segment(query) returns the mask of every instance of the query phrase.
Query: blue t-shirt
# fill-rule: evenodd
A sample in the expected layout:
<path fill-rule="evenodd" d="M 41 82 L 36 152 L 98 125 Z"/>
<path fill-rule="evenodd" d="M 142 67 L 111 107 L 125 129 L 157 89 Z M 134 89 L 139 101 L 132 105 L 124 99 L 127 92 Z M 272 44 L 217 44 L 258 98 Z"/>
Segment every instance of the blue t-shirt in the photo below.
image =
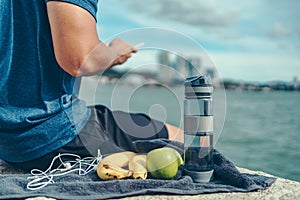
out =
<path fill-rule="evenodd" d="M 88 119 L 91 111 L 86 107 L 85 102 L 81 101 L 74 92 L 74 86 L 75 78 L 62 70 L 55 59 L 50 28 L 46 7 L 47 0 L 0 0 L 0 7 L 0 92 L 0 159 L 12 162 L 22 162 L 38 158 L 59 148 L 66 144 L 76 137 L 83 127 Z M 62 1 L 74 4 L 85 9 L 95 17 L 97 9 L 97 0 L 62 0 Z"/>

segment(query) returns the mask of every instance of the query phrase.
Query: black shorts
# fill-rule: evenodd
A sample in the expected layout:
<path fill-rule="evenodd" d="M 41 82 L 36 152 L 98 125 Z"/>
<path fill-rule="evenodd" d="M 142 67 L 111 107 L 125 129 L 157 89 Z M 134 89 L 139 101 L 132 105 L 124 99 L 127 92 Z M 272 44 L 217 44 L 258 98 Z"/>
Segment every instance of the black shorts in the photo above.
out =
<path fill-rule="evenodd" d="M 137 151 L 132 141 L 139 140 L 144 140 L 160 138 L 168 138 L 168 133 L 164 123 L 150 118 L 144 114 L 136 114 L 119 111 L 112 111 L 104 106 L 99 105 L 91 107 L 91 115 L 83 129 L 76 138 L 64 146 L 40 158 L 22 163 L 13 164 L 29 172 L 32 168 L 44 170 L 48 168 L 53 158 L 60 153 L 69 153 L 76 154 L 83 158 L 85 157 L 96 156 L 99 148 L 102 155 L 112 153 L 123 151 Z"/>

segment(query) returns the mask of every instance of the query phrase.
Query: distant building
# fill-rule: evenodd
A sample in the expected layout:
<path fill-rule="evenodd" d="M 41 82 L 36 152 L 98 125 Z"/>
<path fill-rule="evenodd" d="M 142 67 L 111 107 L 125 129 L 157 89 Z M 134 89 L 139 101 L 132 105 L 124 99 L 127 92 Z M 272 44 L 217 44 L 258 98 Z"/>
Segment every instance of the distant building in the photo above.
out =
<path fill-rule="evenodd" d="M 205 74 L 211 78 L 212 82 L 212 84 L 216 87 L 220 87 L 221 82 L 219 78 L 216 73 L 215 69 L 213 68 L 208 68 L 205 70 Z"/>
<path fill-rule="evenodd" d="M 161 51 L 158 56 L 158 61 L 160 65 L 159 68 L 159 70 L 157 74 L 157 79 L 162 83 L 167 84 L 171 84 L 175 82 L 176 82 L 177 76 L 176 71 L 176 67 L 174 62 L 171 58 L 171 54 L 170 53 L 165 51 Z M 174 68 L 175 70 L 173 70 Z"/>
<path fill-rule="evenodd" d="M 186 57 L 184 58 L 180 56 L 177 56 L 176 59 L 176 66 L 175 66 L 177 71 L 181 73 L 184 77 L 189 77 L 199 75 L 203 72 L 202 71 L 201 58 L 199 57 Z"/>
<path fill-rule="evenodd" d="M 170 66 L 171 64 L 170 55 L 169 53 L 165 51 L 161 51 L 158 56 L 158 60 L 160 64 Z"/>
<path fill-rule="evenodd" d="M 201 57 L 192 56 L 184 57 L 177 55 L 175 55 L 165 51 L 161 51 L 158 55 L 158 61 L 162 66 L 159 71 L 158 74 L 158 79 L 163 82 L 166 83 L 175 83 L 181 80 L 178 79 L 186 79 L 185 78 L 198 75 L 203 74 L 202 67 Z M 173 68 L 175 71 L 169 69 Z"/>
<path fill-rule="evenodd" d="M 295 76 L 292 81 L 294 89 L 296 90 L 300 90 L 300 83 L 297 76 Z"/>
<path fill-rule="evenodd" d="M 187 58 L 188 62 L 187 61 L 188 69 L 189 74 L 190 72 L 189 76 L 193 76 L 202 74 L 202 63 L 200 55 L 199 57 L 189 57 Z"/>

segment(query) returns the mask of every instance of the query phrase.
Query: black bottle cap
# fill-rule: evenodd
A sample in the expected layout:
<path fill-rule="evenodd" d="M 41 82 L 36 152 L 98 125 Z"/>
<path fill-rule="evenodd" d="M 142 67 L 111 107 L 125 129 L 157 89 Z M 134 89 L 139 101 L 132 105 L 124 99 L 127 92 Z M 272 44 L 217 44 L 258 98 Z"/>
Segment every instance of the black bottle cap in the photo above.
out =
<path fill-rule="evenodd" d="M 212 86 L 212 82 L 210 78 L 211 77 L 205 76 L 192 76 L 194 77 L 187 78 L 185 82 L 185 86 L 190 87 L 210 87 Z"/>
<path fill-rule="evenodd" d="M 187 78 L 185 82 L 185 94 L 187 98 L 192 98 L 211 97 L 211 96 L 213 92 L 213 86 L 210 77 L 206 76 L 196 76 L 188 78 Z"/>

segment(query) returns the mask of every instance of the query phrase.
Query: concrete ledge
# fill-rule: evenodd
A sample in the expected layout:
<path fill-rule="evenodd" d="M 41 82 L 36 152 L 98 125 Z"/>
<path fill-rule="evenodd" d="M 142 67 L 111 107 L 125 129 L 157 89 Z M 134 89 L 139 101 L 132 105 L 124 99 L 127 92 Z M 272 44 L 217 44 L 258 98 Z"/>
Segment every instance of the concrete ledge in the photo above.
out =
<path fill-rule="evenodd" d="M 203 199 L 208 200 L 222 199 L 231 200 L 242 199 L 249 200 L 258 199 L 262 200 L 287 199 L 300 199 L 300 183 L 298 182 L 276 177 L 277 179 L 271 186 L 264 190 L 260 190 L 255 192 L 243 193 L 238 192 L 230 193 L 203 194 L 199 195 L 187 196 L 162 195 L 140 196 L 136 196 L 132 197 L 122 198 L 124 200 L 169 200 L 173 199 L 184 200 L 199 200 Z M 242 173 L 257 174 L 261 175 L 275 177 L 264 172 L 254 171 L 242 168 L 238 168 Z M 9 169 L 9 165 L 5 164 L 0 161 L 0 174 L 7 174 L 13 172 Z M 51 198 L 37 197 L 35 198 L 29 198 L 26 200 L 54 200 Z M 14 173 L 18 173 L 16 170 Z"/>
<path fill-rule="evenodd" d="M 261 200 L 288 199 L 300 199 L 300 183 L 298 182 L 276 177 L 277 179 L 271 186 L 264 190 L 260 190 L 255 192 L 243 193 L 239 192 L 229 193 L 225 193 L 205 194 L 189 196 L 167 196 L 169 195 L 142 196 L 126 198 L 122 198 L 125 200 L 171 200 L 175 199 L 182 200 L 215 200 L 219 199 L 234 200 L 252 200 L 257 199 Z M 240 172 L 244 173 L 253 174 L 257 174 L 266 176 L 275 177 L 275 176 L 270 175 L 263 172 L 257 171 L 253 171 L 246 169 L 242 168 L 238 168 Z"/>

